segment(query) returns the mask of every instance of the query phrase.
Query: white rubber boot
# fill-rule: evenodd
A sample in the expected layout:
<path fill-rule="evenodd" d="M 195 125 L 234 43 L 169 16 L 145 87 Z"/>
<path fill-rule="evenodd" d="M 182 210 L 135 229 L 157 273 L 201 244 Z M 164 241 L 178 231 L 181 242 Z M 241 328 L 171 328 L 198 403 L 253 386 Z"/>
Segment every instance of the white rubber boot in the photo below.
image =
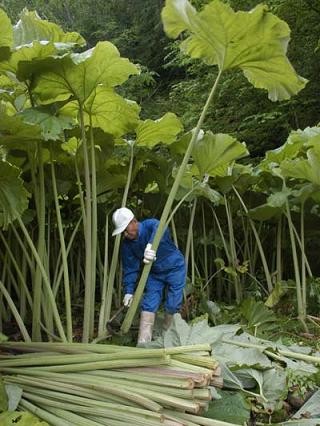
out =
<path fill-rule="evenodd" d="M 151 341 L 152 339 L 152 335 L 153 327 L 155 319 L 155 313 L 146 311 L 142 311 L 141 314 L 140 318 L 139 333 L 138 337 L 137 346 L 141 344 L 147 343 Z"/>
<path fill-rule="evenodd" d="M 168 313 L 165 313 L 163 324 L 163 328 L 165 331 L 168 330 L 171 324 L 173 319 L 173 315 Z"/>

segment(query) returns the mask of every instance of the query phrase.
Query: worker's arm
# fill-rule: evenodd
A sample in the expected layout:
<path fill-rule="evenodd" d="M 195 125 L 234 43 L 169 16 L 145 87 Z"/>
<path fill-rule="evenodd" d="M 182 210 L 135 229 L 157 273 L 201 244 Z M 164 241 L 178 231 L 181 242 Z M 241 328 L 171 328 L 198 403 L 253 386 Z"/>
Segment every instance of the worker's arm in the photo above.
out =
<path fill-rule="evenodd" d="M 140 262 L 138 258 L 125 246 L 124 246 L 122 250 L 122 255 L 123 277 L 123 283 L 124 291 L 125 295 L 133 295 L 138 277 L 140 269 Z"/>

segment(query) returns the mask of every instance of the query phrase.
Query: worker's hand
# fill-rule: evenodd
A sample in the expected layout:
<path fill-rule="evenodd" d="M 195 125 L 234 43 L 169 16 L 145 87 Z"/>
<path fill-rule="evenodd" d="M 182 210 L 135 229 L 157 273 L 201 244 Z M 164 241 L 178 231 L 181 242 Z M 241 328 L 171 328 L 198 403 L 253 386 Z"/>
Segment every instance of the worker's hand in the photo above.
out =
<path fill-rule="evenodd" d="M 150 264 L 148 263 L 152 262 L 156 260 L 156 254 L 155 250 L 152 249 L 152 244 L 148 243 L 145 249 L 144 253 L 144 257 L 143 262 L 146 264 Z"/>
<path fill-rule="evenodd" d="M 125 294 L 123 301 L 123 305 L 126 307 L 130 307 L 131 304 L 133 299 L 133 295 L 131 294 Z"/>

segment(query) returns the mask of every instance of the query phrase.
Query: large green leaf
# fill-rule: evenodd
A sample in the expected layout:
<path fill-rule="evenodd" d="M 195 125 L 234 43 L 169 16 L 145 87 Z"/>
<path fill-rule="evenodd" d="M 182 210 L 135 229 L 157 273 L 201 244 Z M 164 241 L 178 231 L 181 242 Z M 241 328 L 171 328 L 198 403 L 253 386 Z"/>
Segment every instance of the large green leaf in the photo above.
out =
<path fill-rule="evenodd" d="M 192 156 L 202 176 L 207 174 L 211 176 L 224 176 L 229 165 L 234 161 L 248 154 L 245 144 L 239 142 L 234 138 L 226 134 L 214 134 L 209 131 L 202 138 L 197 141 L 192 152 Z"/>
<path fill-rule="evenodd" d="M 33 142 L 41 139 L 41 130 L 39 126 L 35 125 L 30 125 L 23 122 L 22 117 L 17 115 L 13 116 L 6 115 L 4 112 L 0 116 L 0 130 L 1 144 L 9 146 L 12 148 L 27 149 L 29 142 Z"/>
<path fill-rule="evenodd" d="M 41 128 L 42 135 L 44 140 L 57 140 L 61 138 L 62 134 L 65 129 L 71 129 L 73 126 L 73 121 L 71 117 L 60 115 L 53 115 L 49 109 L 41 108 L 31 108 L 29 109 L 25 109 L 20 115 L 25 123 L 33 125 L 36 124 Z"/>
<path fill-rule="evenodd" d="M 121 58 L 117 49 L 112 43 L 106 42 L 100 42 L 93 48 L 82 53 L 74 54 L 65 58 L 53 71 L 45 72 L 37 79 L 34 91 L 37 95 L 41 103 L 48 104 L 57 101 L 67 100 L 71 98 L 76 99 L 82 106 L 86 100 L 93 96 L 96 88 L 100 85 L 109 88 L 119 85 L 126 81 L 130 75 L 139 73 L 137 67 L 125 58 Z"/>
<path fill-rule="evenodd" d="M 312 147 L 320 143 L 320 127 L 308 127 L 303 130 L 292 131 L 289 136 L 286 142 L 280 147 L 266 152 L 265 159 L 260 163 L 259 167 L 262 169 L 266 169 L 268 170 L 286 160 L 290 160 L 294 159 L 302 152 L 304 148 L 308 147 Z"/>
<path fill-rule="evenodd" d="M 9 60 L 0 63 L 0 72 L 10 72 L 15 74 L 19 81 L 23 81 L 30 79 L 41 72 L 50 70 L 55 67 L 58 67 L 62 59 L 67 54 L 65 48 L 61 49 L 61 46 L 57 46 L 57 44 L 49 43 L 42 44 L 39 40 L 24 46 L 13 52 Z"/>
<path fill-rule="evenodd" d="M 35 10 L 30 12 L 25 8 L 20 16 L 20 20 L 14 27 L 13 37 L 15 46 L 20 46 L 31 43 L 34 41 L 40 41 L 44 44 L 46 42 L 52 42 L 77 45 L 82 46 L 86 43 L 82 36 L 75 32 L 69 32 L 65 33 L 57 24 L 43 20 L 39 16 Z"/>
<path fill-rule="evenodd" d="M 320 185 L 320 145 L 316 145 L 307 151 L 307 159 L 298 158 L 294 160 L 290 161 L 287 160 L 282 162 L 280 165 L 281 171 L 284 176 L 297 178 L 298 179 L 306 180 L 318 186 Z"/>
<path fill-rule="evenodd" d="M 234 12 L 232 8 L 218 0 L 214 0 L 208 4 L 198 14 L 188 0 L 167 0 L 166 5 L 162 12 L 162 17 L 166 33 L 173 38 L 177 38 L 181 32 L 187 31 L 188 37 L 181 44 L 181 49 L 194 58 L 201 58 L 209 64 L 216 64 L 221 71 L 239 67 L 246 77 L 255 87 L 266 89 L 271 100 L 276 101 L 290 98 L 305 86 L 306 80 L 296 74 L 286 55 L 290 32 L 288 25 L 283 21 L 267 11 L 266 6 L 259 5 L 249 12 Z"/>
<path fill-rule="evenodd" d="M 170 144 L 176 140 L 176 135 L 184 129 L 180 121 L 175 114 L 171 113 L 167 113 L 161 118 L 155 121 L 149 119 L 144 121 L 140 123 L 136 131 L 137 137 L 136 141 L 138 145 L 145 146 L 151 148 L 157 144 L 161 142 L 161 143 Z"/>
<path fill-rule="evenodd" d="M 22 179 L 20 177 L 20 170 L 6 162 L 0 161 L 0 227 L 6 228 L 9 224 L 22 214 L 28 208 L 28 193 L 24 187 Z"/>
<path fill-rule="evenodd" d="M 100 128 L 105 132 L 115 136 L 119 137 L 126 133 L 131 132 L 138 126 L 140 108 L 135 102 L 122 98 L 120 95 L 116 94 L 112 88 L 107 88 L 99 85 L 92 93 L 90 97 L 83 104 L 85 124 L 98 128 Z M 75 101 L 71 101 L 66 106 L 61 109 L 62 113 L 70 116 L 77 117 L 79 110 L 79 104 Z"/>
<path fill-rule="evenodd" d="M 209 403 L 209 408 L 206 414 L 205 412 L 205 417 L 230 423 L 231 424 L 238 424 L 242 425 L 248 423 L 250 416 L 250 407 L 246 401 L 244 395 L 239 392 L 235 392 L 225 391 L 221 393 L 222 398 Z"/>
<path fill-rule="evenodd" d="M 10 56 L 10 52 L 13 42 L 13 31 L 10 19 L 8 17 L 5 12 L 1 9 L 0 10 L 0 26 L 1 30 L 0 49 L 0 60 L 6 59 Z"/>

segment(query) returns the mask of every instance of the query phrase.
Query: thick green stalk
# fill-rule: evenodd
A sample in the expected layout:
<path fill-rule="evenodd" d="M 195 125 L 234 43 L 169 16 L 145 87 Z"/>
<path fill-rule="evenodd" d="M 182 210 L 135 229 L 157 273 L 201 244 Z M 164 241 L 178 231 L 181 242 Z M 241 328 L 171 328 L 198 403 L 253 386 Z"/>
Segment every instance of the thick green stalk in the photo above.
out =
<path fill-rule="evenodd" d="M 38 253 L 22 220 L 19 216 L 17 219 L 22 231 L 23 231 L 25 237 L 28 244 L 29 245 L 37 264 L 42 275 L 43 281 L 46 287 L 48 298 L 53 310 L 53 314 L 59 334 L 60 338 L 66 343 L 66 338 L 59 313 L 57 307 L 56 303 L 50 284 L 49 279 L 43 265 Z M 39 325 L 40 323 L 40 317 L 39 319 Z"/>
<path fill-rule="evenodd" d="M 56 415 L 64 419 L 68 422 L 70 422 L 74 425 L 81 426 L 101 426 L 102 424 L 96 421 L 94 421 L 66 410 L 64 410 L 60 408 L 50 407 L 46 406 L 46 410 L 54 415 Z"/>
<path fill-rule="evenodd" d="M 101 318 L 101 329 L 99 330 L 99 334 L 104 332 L 105 327 L 107 322 L 110 318 L 111 314 L 111 309 L 115 277 L 118 263 L 119 252 L 121 239 L 121 234 L 116 236 L 114 246 L 111 263 L 107 285 L 106 295 L 102 297 L 104 301 L 104 305 L 101 305 L 101 309 L 100 314 L 103 320 Z M 133 164 L 134 154 L 134 146 L 133 142 L 128 142 L 130 149 L 130 158 L 127 179 L 126 184 L 123 195 L 121 206 L 122 207 L 126 206 L 127 200 L 128 195 L 132 177 Z M 99 319 L 99 325 L 100 323 L 100 317 Z"/>
<path fill-rule="evenodd" d="M 292 253 L 294 269 L 296 286 L 297 304 L 298 312 L 298 316 L 300 320 L 306 329 L 305 318 L 306 320 L 306 310 L 303 301 L 300 274 L 298 262 L 298 258 L 293 227 L 290 209 L 289 202 L 290 201 L 286 200 L 286 213 L 288 222 Z"/>
<path fill-rule="evenodd" d="M 64 366 L 71 364 L 89 363 L 94 362 L 133 359 L 131 358 L 140 359 L 146 359 L 159 357 L 159 361 L 164 357 L 163 353 L 155 352 L 155 350 L 146 350 L 145 352 L 131 353 L 118 352 L 106 354 L 93 354 L 91 353 L 87 354 L 51 355 L 49 352 L 48 356 L 44 354 L 36 359 L 34 357 L 32 353 L 27 357 L 13 356 L 12 358 L 0 359 L 0 369 L 3 367 L 11 367 L 34 366 L 53 366 L 61 365 Z M 214 362 L 212 358 L 208 357 L 203 358 Z"/>
<path fill-rule="evenodd" d="M 241 303 L 242 297 L 242 290 L 238 274 L 236 270 L 237 262 L 238 262 L 235 242 L 233 224 L 231 211 L 229 203 L 227 199 L 226 195 L 224 195 L 225 204 L 225 208 L 227 220 L 229 235 L 229 242 L 231 258 L 231 262 L 236 274 L 233 278 L 236 300 L 237 304 Z"/>
<path fill-rule="evenodd" d="M 277 225 L 276 247 L 276 264 L 277 276 L 277 280 L 279 283 L 282 279 L 282 217 L 280 217 L 280 218 Z"/>
<path fill-rule="evenodd" d="M 186 413 L 182 413 L 171 410 L 164 410 L 164 414 L 170 416 L 174 418 L 183 420 L 188 422 L 187 425 L 206 426 L 236 426 L 235 424 L 213 419 L 201 417 Z M 194 422 L 195 423 L 190 423 L 190 422 Z"/>
<path fill-rule="evenodd" d="M 25 341 L 27 341 L 31 342 L 31 339 L 26 328 L 22 319 L 9 293 L 2 282 L 1 280 L 0 283 L 0 291 L 3 295 L 6 300 L 17 323 L 23 337 Z"/>
<path fill-rule="evenodd" d="M 198 138 L 200 130 L 208 110 L 210 104 L 215 94 L 222 72 L 223 71 L 219 71 L 218 75 L 206 102 L 199 119 L 181 164 L 168 197 L 161 216 L 158 228 L 152 243 L 152 249 L 157 250 L 164 231 L 166 223 L 170 213 L 176 194 L 178 190 L 194 146 Z M 143 294 L 146 283 L 152 266 L 151 262 L 144 266 L 138 285 L 135 292 L 133 300 L 122 325 L 121 331 L 126 334 L 129 330 Z"/>
<path fill-rule="evenodd" d="M 80 204 L 82 217 L 84 228 L 85 230 L 86 224 L 86 213 L 84 200 L 84 196 L 82 188 L 81 178 L 80 177 L 79 168 L 77 162 L 77 158 L 76 156 L 74 162 L 75 166 L 76 178 L 78 189 Z"/>
<path fill-rule="evenodd" d="M 62 276 L 64 272 L 64 268 L 63 263 L 60 267 L 56 277 L 54 278 L 53 283 L 53 293 L 56 298 L 57 294 L 60 284 Z M 79 227 L 81 222 L 83 219 L 81 216 L 73 230 L 67 246 L 66 249 L 66 254 L 67 258 L 68 258 L 71 248 L 77 233 Z M 70 261 L 71 266 L 72 265 L 72 261 Z"/>
<path fill-rule="evenodd" d="M 161 365 L 169 365 L 171 361 L 170 357 L 138 358 L 133 358 L 128 359 L 123 359 L 102 361 L 84 362 L 77 364 L 69 364 L 53 366 L 36 367 L 35 369 L 39 371 L 56 372 L 62 373 L 67 372 L 75 372 L 95 370 L 106 369 L 110 369 L 132 367 L 148 366 Z M 34 369 L 34 367 L 30 367 L 30 369 Z"/>
<path fill-rule="evenodd" d="M 273 286 L 271 276 L 266 259 L 265 255 L 259 235 L 255 226 L 251 218 L 248 218 L 249 220 L 250 225 L 254 234 L 261 259 L 264 270 L 268 288 L 269 293 L 271 293 L 273 289 Z M 232 187 L 240 202 L 246 214 L 248 215 L 248 210 L 242 198 L 236 188 L 234 186 Z"/>
<path fill-rule="evenodd" d="M 97 194 L 96 173 L 96 169 L 95 148 L 93 130 L 92 122 L 92 118 L 90 115 L 90 138 L 91 160 L 91 180 L 92 202 L 92 221 L 91 244 L 91 303 L 90 336 L 93 336 L 94 331 L 95 299 L 96 280 L 97 266 L 97 237 L 98 233 L 97 220 Z"/>
<path fill-rule="evenodd" d="M 109 386 L 104 383 L 104 381 L 98 378 L 82 374 L 63 374 L 50 372 L 28 368 L 22 369 L 12 368 L 8 368 L 4 371 L 10 374 L 21 374 L 34 377 L 40 377 L 47 378 L 52 381 L 65 383 L 76 384 L 93 390 L 120 397 L 131 403 L 134 403 L 142 407 L 152 411 L 159 412 L 163 408 L 159 404 L 147 397 L 132 392 L 132 390 L 128 391 L 124 389 Z"/>
<path fill-rule="evenodd" d="M 4 383 L 12 383 L 20 385 L 30 385 L 36 387 L 47 389 L 50 389 L 58 391 L 62 391 L 76 395 L 88 397 L 97 400 L 133 406 L 136 406 L 136 404 L 118 396 L 112 395 L 106 391 L 92 390 L 86 387 L 79 385 L 75 385 L 70 383 L 66 383 L 62 381 L 53 381 L 46 379 L 32 377 L 20 376 L 4 376 Z"/>
<path fill-rule="evenodd" d="M 207 282 L 209 277 L 208 264 L 208 255 L 206 237 L 207 239 L 206 225 L 205 218 L 204 205 L 202 202 L 202 217 L 203 237 L 203 246 L 204 266 L 204 276 L 205 282 Z M 207 297 L 209 297 L 209 293 L 207 290 Z"/>
<path fill-rule="evenodd" d="M 305 250 L 305 243 L 304 210 L 304 203 L 303 201 L 301 205 L 300 220 L 300 225 L 301 247 L 301 278 L 302 294 L 302 298 L 303 304 L 305 311 L 305 315 L 307 315 L 307 292 L 306 275 L 306 271 Z"/>
<path fill-rule="evenodd" d="M 92 207 L 91 196 L 91 189 L 90 168 L 86 135 L 84 120 L 84 112 L 80 100 L 79 102 L 79 115 L 81 131 L 81 136 L 83 151 L 85 182 L 85 215 L 86 217 L 84 223 L 85 247 L 85 289 L 84 302 L 83 325 L 82 341 L 86 343 L 92 338 L 92 310 L 95 308 L 92 305 L 92 282 L 91 284 L 92 276 Z"/>
<path fill-rule="evenodd" d="M 307 259 L 305 251 L 302 247 L 302 243 L 301 238 L 300 238 L 295 226 L 294 227 L 294 223 L 292 223 L 293 228 L 293 232 L 294 234 L 301 251 L 301 256 L 302 254 L 304 255 L 304 259 L 306 270 L 308 273 L 309 277 L 313 277 L 313 273 L 312 273 L 310 265 L 308 259 Z"/>
<path fill-rule="evenodd" d="M 62 418 L 50 413 L 44 409 L 40 408 L 23 398 L 22 398 L 19 404 L 23 409 L 30 412 L 44 420 L 48 422 L 49 422 L 50 425 L 55 426 L 74 426 L 74 423 L 69 422 L 66 420 Z"/>
<path fill-rule="evenodd" d="M 59 235 L 62 260 L 63 267 L 64 283 L 64 298 L 66 318 L 66 328 L 67 340 L 71 343 L 73 338 L 72 321 L 71 303 L 70 290 L 69 271 L 68 264 L 66 247 L 61 216 L 56 180 L 55 169 L 53 159 L 52 150 L 51 146 L 51 168 L 52 182 L 54 197 L 55 207 L 57 220 L 57 224 Z"/>
<path fill-rule="evenodd" d="M 38 237 L 37 250 L 40 262 L 43 266 L 45 247 L 45 199 L 44 176 L 42 152 L 42 147 L 39 143 L 38 150 L 38 159 L 39 181 L 38 213 Z M 33 340 L 42 341 L 40 327 L 41 313 L 42 293 L 42 281 L 43 279 L 40 268 L 41 268 L 39 262 L 36 266 L 33 288 L 33 300 L 32 323 L 32 336 Z"/>
<path fill-rule="evenodd" d="M 17 276 L 19 279 L 21 285 L 26 295 L 29 305 L 32 311 L 32 299 L 23 274 L 13 254 L 11 249 L 8 244 L 1 230 L 0 231 L 0 236 L 6 250 L 6 252 L 10 258 L 16 271 Z"/>
<path fill-rule="evenodd" d="M 127 420 L 129 421 L 135 421 L 137 426 L 141 425 L 142 426 L 146 426 L 146 419 L 144 416 L 140 416 L 124 412 L 116 409 L 101 407 L 97 407 L 79 406 L 81 405 L 71 403 L 58 401 L 47 398 L 43 398 L 40 396 L 29 393 L 24 393 L 26 399 L 30 399 L 35 402 L 44 406 L 49 406 L 57 408 L 60 408 L 81 414 L 86 414 L 101 415 L 107 418 L 109 417 L 115 419 L 122 420 L 125 424 Z"/>

